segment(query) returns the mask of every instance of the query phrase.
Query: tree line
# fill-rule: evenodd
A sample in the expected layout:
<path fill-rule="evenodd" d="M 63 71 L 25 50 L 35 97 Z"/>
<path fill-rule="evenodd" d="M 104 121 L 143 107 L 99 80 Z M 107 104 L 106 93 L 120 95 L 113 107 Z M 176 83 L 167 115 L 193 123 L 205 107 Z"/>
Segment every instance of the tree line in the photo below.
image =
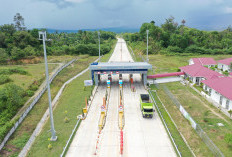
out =
<path fill-rule="evenodd" d="M 186 25 L 186 21 L 184 20 L 181 21 L 181 25 L 175 22 L 175 18 L 171 16 L 171 17 L 167 18 L 164 23 L 159 26 L 155 25 L 154 20 L 149 23 L 143 23 L 138 33 L 127 33 L 123 34 L 124 39 L 131 43 L 142 42 L 146 42 L 146 30 L 149 30 L 149 53 L 154 54 L 160 53 L 161 54 L 185 53 L 210 54 L 232 54 L 232 28 L 230 25 L 226 30 L 220 31 L 205 31 L 187 27 Z"/>
<path fill-rule="evenodd" d="M 42 41 L 38 40 L 39 36 L 38 35 L 39 29 L 27 30 L 24 24 L 24 19 L 18 12 L 14 17 L 14 24 L 8 24 L 0 25 L 0 63 L 3 64 L 7 63 L 10 60 L 14 60 L 16 61 L 21 59 L 33 57 L 38 56 L 43 56 L 43 48 Z M 47 54 L 50 55 L 66 55 L 64 54 L 73 55 L 86 54 L 96 56 L 98 55 L 98 32 L 82 31 L 80 30 L 76 33 L 47 33 L 48 38 L 53 40 L 49 41 L 51 42 L 46 42 L 47 46 Z M 116 34 L 112 32 L 100 31 L 101 47 L 101 53 L 104 54 L 110 51 L 113 43 L 113 40 L 116 39 Z M 46 30 L 47 29 L 41 29 Z"/>

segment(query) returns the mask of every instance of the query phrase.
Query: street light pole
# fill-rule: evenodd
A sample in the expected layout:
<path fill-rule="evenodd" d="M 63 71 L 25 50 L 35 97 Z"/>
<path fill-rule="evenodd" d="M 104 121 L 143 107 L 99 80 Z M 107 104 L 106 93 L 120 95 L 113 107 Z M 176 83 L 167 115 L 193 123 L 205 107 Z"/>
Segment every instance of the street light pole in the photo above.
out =
<path fill-rule="evenodd" d="M 100 61 L 100 32 L 98 32 L 99 45 L 99 63 Z"/>
<path fill-rule="evenodd" d="M 147 34 L 147 63 L 149 61 L 148 56 L 148 36 L 149 30 L 146 30 Z"/>
<path fill-rule="evenodd" d="M 52 136 L 50 140 L 52 141 L 56 141 L 57 139 L 57 138 L 54 125 L 53 114 L 51 99 L 50 86 L 49 76 L 48 69 L 47 59 L 46 48 L 45 41 L 50 41 L 50 39 L 47 39 L 46 35 L 46 31 L 39 31 L 39 40 L 43 40 L 44 57 L 45 61 L 45 66 L 46 76 L 47 90 L 48 94 L 49 110 L 50 114 L 51 130 Z M 42 39 L 40 38 L 42 35 Z"/>

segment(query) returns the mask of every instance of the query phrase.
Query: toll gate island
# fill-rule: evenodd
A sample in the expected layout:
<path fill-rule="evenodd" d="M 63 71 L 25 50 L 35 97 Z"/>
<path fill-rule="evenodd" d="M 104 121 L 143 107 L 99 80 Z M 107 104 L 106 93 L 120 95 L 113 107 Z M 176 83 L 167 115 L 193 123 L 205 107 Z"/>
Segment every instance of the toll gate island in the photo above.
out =
<path fill-rule="evenodd" d="M 91 76 L 93 83 L 94 81 L 95 85 L 98 85 L 99 82 L 101 77 L 100 76 L 100 75 L 105 74 L 109 75 L 116 74 L 140 74 L 142 79 L 141 81 L 143 82 L 144 86 L 146 86 L 147 82 L 147 73 L 149 69 L 152 69 L 152 65 L 146 62 L 95 62 L 90 65 L 90 68 Z"/>

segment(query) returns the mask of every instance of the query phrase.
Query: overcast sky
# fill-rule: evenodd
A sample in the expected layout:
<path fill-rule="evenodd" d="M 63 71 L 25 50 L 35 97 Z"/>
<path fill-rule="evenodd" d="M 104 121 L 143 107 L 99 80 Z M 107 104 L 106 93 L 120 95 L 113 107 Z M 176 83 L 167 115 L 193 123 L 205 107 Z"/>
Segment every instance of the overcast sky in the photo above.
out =
<path fill-rule="evenodd" d="M 232 0 L 0 0 L 0 25 L 5 24 L 13 23 L 13 17 L 18 11 L 25 19 L 25 25 L 29 28 L 44 28 L 65 29 L 69 29 L 98 28 L 121 27 L 139 28 L 142 23 L 154 20 L 158 26 L 162 23 L 171 15 L 175 17 L 176 21 L 180 23 L 182 19 L 186 19 L 186 25 L 191 27 L 204 29 L 208 28 L 218 30 L 225 28 L 232 23 Z"/>

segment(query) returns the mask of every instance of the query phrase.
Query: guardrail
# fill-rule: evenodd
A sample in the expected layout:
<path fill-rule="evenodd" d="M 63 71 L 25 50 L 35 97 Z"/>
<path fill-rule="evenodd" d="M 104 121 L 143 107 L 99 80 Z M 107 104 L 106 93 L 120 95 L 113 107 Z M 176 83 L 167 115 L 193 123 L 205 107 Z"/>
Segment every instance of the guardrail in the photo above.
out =
<path fill-rule="evenodd" d="M 171 139 L 177 152 L 179 156 L 179 157 L 183 157 L 182 156 L 173 138 L 171 132 L 170 134 L 169 128 L 168 128 L 166 123 L 159 109 L 158 105 L 157 105 L 155 100 L 150 90 L 148 90 L 149 94 L 150 94 L 151 98 L 155 105 L 161 118 L 166 129 L 169 135 L 169 136 Z"/>
<path fill-rule="evenodd" d="M 0 150 L 2 150 L 2 149 L 11 136 L 22 122 L 26 117 L 31 110 L 45 92 L 47 88 L 47 85 L 46 85 L 39 94 L 38 94 L 30 105 L 24 112 L 20 117 L 19 119 L 14 125 L 4 138 L 0 146 Z M 73 63 L 76 59 L 74 59 L 72 60 L 66 64 L 60 67 L 50 79 L 50 83 L 51 83 L 60 71 L 61 71 L 68 66 Z"/>
<path fill-rule="evenodd" d="M 63 149 L 62 153 L 61 153 L 60 157 L 63 157 L 65 154 L 69 145 L 72 140 L 74 134 L 77 129 L 78 126 L 80 122 L 80 118 L 78 118 L 77 122 L 73 130 L 72 131 L 72 132 L 64 148 Z"/>

